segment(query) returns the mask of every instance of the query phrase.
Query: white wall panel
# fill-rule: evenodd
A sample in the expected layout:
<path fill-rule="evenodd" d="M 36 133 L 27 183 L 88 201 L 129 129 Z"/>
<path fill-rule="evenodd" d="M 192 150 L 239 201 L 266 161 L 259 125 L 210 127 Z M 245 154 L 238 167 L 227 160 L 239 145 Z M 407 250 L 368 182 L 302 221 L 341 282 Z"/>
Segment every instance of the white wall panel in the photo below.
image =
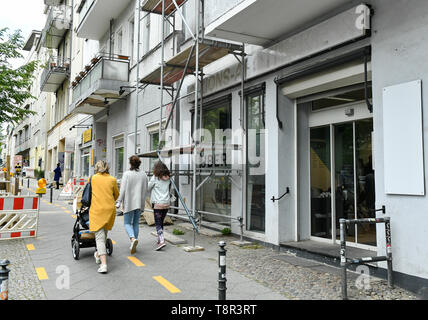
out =
<path fill-rule="evenodd" d="M 383 88 L 383 101 L 384 139 L 385 171 L 385 192 L 389 194 L 412 195 L 425 195 L 425 190 L 424 179 L 422 113 L 422 102 L 421 81 L 420 80 Z"/>

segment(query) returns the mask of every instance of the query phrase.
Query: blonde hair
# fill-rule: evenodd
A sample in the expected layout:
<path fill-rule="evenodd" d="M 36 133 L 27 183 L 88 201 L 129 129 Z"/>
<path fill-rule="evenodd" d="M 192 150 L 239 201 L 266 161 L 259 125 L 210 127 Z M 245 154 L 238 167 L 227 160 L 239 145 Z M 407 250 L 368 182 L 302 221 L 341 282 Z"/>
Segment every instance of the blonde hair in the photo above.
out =
<path fill-rule="evenodd" d="M 109 173 L 109 168 L 108 163 L 102 160 L 99 160 L 95 165 L 94 170 L 95 168 L 95 173 Z"/>

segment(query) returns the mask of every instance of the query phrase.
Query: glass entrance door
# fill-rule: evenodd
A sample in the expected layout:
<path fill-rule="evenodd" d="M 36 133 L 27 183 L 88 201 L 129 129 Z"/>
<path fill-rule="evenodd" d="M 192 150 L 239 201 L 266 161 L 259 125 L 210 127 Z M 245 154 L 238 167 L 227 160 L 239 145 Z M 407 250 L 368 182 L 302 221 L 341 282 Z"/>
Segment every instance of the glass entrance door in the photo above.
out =
<path fill-rule="evenodd" d="M 374 171 L 372 165 L 372 141 L 373 119 L 366 119 L 338 124 L 333 124 L 316 128 L 311 128 L 310 132 L 311 206 L 311 236 L 339 240 L 340 236 L 339 227 L 339 220 L 343 218 L 348 219 L 375 218 L 375 202 Z M 348 242 L 372 246 L 376 246 L 376 227 L 363 225 L 348 229 L 347 238 Z M 332 192 L 332 183 L 334 187 Z"/>

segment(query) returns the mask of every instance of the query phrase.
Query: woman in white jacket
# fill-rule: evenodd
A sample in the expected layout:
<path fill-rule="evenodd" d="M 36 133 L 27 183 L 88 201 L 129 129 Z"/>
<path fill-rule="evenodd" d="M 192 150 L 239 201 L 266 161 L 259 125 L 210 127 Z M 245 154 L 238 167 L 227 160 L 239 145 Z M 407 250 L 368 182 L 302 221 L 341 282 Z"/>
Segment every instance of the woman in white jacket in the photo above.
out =
<path fill-rule="evenodd" d="M 148 189 L 151 194 L 150 200 L 152 204 L 154 211 L 154 215 L 158 239 L 156 250 L 159 250 L 165 246 L 165 242 L 163 232 L 164 220 L 168 211 L 170 207 L 170 173 L 166 165 L 159 160 L 154 166 L 153 171 L 153 175 L 151 179 L 148 184 Z"/>
<path fill-rule="evenodd" d="M 129 158 L 130 164 L 130 170 L 124 173 L 121 181 L 120 192 L 116 207 L 120 207 L 123 201 L 124 215 L 124 224 L 126 232 L 127 232 L 131 242 L 130 250 L 132 255 L 136 252 L 136 248 L 138 244 L 139 226 L 139 222 L 142 210 L 144 210 L 148 183 L 148 179 L 146 173 L 139 170 L 141 162 L 138 156 L 134 155 Z"/>

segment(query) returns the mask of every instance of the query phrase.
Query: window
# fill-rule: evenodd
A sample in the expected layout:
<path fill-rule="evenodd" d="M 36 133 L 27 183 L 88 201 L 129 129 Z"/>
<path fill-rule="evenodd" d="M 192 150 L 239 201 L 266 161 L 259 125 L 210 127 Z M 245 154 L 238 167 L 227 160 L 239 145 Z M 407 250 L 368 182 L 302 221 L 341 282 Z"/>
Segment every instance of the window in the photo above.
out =
<path fill-rule="evenodd" d="M 89 175 L 90 159 L 90 148 L 88 148 L 83 150 L 82 149 L 81 164 L 81 176 L 86 177 L 90 176 Z"/>
<path fill-rule="evenodd" d="M 117 49 L 116 53 L 119 55 L 122 55 L 123 53 L 123 33 L 121 29 L 117 34 Z"/>
<path fill-rule="evenodd" d="M 123 137 L 119 137 L 121 138 L 116 138 L 113 143 L 114 147 L 114 173 L 117 179 L 121 179 L 124 171 L 124 141 Z"/>
<path fill-rule="evenodd" d="M 159 133 L 158 131 L 154 131 L 150 133 L 150 151 L 156 151 L 159 145 Z M 157 159 L 155 159 L 151 158 L 150 161 L 149 170 L 153 170 L 152 169 L 154 165 L 157 161 Z"/>
<path fill-rule="evenodd" d="M 220 175 L 213 175 L 208 181 L 204 182 L 202 186 L 196 194 L 197 202 L 197 208 L 200 210 L 230 216 L 231 212 L 231 194 L 232 186 L 230 181 L 227 177 Z M 220 130 L 226 133 L 225 130 L 231 129 L 231 99 L 228 97 L 208 103 L 204 109 L 202 115 L 202 127 L 211 133 L 213 143 L 215 142 L 216 130 Z M 227 149 L 216 148 L 214 151 L 204 152 L 199 167 L 202 168 L 218 170 L 225 169 L 230 169 L 230 165 L 225 162 L 226 155 L 225 153 Z M 230 227 L 230 221 L 212 216 L 207 216 L 207 220 L 212 222 L 225 223 Z M 202 170 L 198 178 L 197 185 L 201 184 L 207 177 L 210 173 L 209 170 Z M 227 138 L 223 136 L 223 145 L 225 146 L 227 142 Z"/>
<path fill-rule="evenodd" d="M 248 230 L 261 232 L 265 232 L 265 164 L 262 157 L 265 152 L 264 147 L 265 134 L 264 133 L 265 126 L 264 95 L 263 91 L 251 94 L 246 97 L 247 117 L 247 159 L 246 163 L 247 207 L 247 226 Z"/>

